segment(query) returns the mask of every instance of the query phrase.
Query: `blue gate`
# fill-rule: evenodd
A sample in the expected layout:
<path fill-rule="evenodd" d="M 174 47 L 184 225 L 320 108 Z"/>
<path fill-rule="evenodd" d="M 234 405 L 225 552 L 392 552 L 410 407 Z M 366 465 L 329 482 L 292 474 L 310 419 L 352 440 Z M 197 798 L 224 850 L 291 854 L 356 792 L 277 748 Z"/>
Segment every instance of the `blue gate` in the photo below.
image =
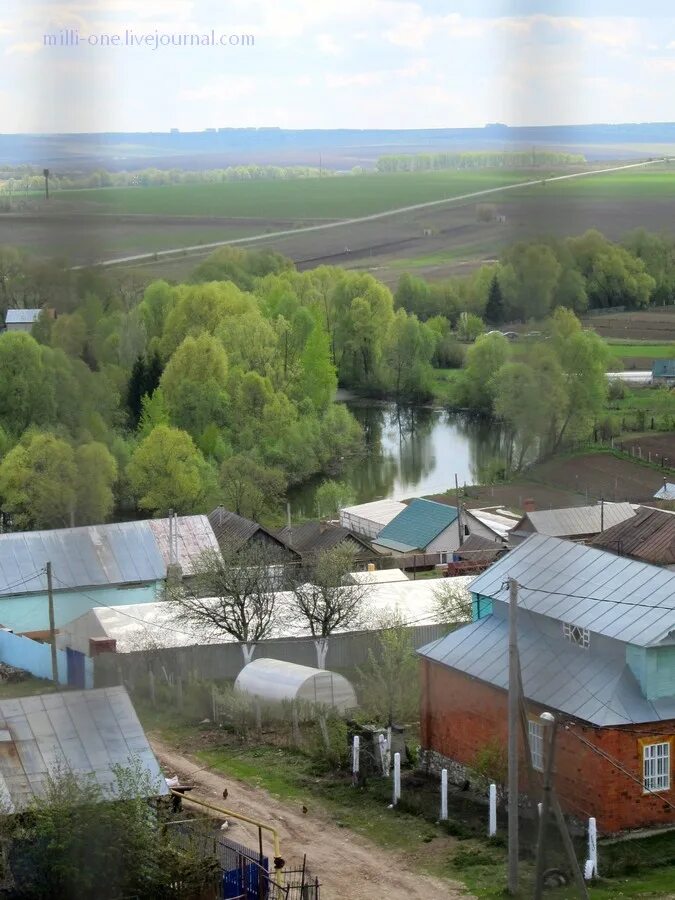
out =
<path fill-rule="evenodd" d="M 222 900 L 233 900 L 238 897 L 244 900 L 264 900 L 268 897 L 269 871 L 268 857 L 260 856 L 256 852 L 240 844 L 222 837 L 216 841 L 216 855 L 220 863 L 223 873 L 222 883 L 223 889 Z"/>
<path fill-rule="evenodd" d="M 66 648 L 67 660 L 67 682 L 70 687 L 85 689 L 86 685 L 85 678 L 85 654 L 68 647 Z"/>

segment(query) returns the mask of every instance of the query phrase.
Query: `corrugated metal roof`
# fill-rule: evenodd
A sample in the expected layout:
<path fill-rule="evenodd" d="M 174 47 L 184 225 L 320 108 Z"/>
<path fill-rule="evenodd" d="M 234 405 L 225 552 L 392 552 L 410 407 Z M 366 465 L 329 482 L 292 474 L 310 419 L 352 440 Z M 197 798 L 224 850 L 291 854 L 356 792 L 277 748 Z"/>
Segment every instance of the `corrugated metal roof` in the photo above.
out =
<path fill-rule="evenodd" d="M 341 521 L 343 512 L 349 516 L 362 518 L 366 520 L 380 524 L 384 527 L 401 512 L 405 509 L 405 504 L 394 500 L 386 499 L 384 500 L 373 501 L 344 508 L 341 511 Z"/>
<path fill-rule="evenodd" d="M 675 500 L 675 483 L 666 482 L 658 492 L 654 495 L 654 499 L 671 500 Z"/>
<path fill-rule="evenodd" d="M 617 640 L 643 646 L 658 644 L 675 630 L 675 572 L 566 540 L 535 534 L 504 556 L 476 578 L 471 587 L 472 592 L 508 603 L 507 579 L 511 577 L 519 583 L 519 606 L 546 616 L 571 623 Z"/>
<path fill-rule="evenodd" d="M 167 785 L 128 695 L 123 687 L 37 695 L 23 698 L 0 700 L 0 728 L 10 740 L 0 740 L 0 794 L 9 804 L 11 812 L 22 810 L 37 796 L 44 794 L 47 777 L 58 770 L 70 772 L 78 776 L 93 776 L 112 799 L 116 786 L 113 765 L 128 766 L 137 759 L 152 784 L 152 795 L 168 794 Z"/>
<path fill-rule="evenodd" d="M 12 324 L 30 324 L 37 321 L 42 310 L 30 308 L 32 309 L 8 309 L 6 313 L 5 322 L 7 325 Z"/>
<path fill-rule="evenodd" d="M 634 516 L 636 512 L 629 502 L 613 503 L 605 502 L 604 507 L 604 515 L 600 505 L 595 505 L 529 512 L 525 516 L 539 534 L 562 537 L 595 534 L 600 532 L 603 526 L 606 529 Z"/>
<path fill-rule="evenodd" d="M 46 591 L 46 579 L 44 574 L 35 577 L 34 572 L 44 569 L 47 560 L 53 563 L 55 589 L 60 589 L 129 583 L 150 582 L 166 577 L 166 565 L 148 522 L 128 522 L 57 530 L 0 534 L 0 595 L 42 592 Z"/>
<path fill-rule="evenodd" d="M 589 544 L 604 549 L 619 555 L 627 555 L 657 565 L 666 566 L 675 564 L 675 514 L 657 509 L 644 507 L 639 509 L 633 518 L 606 530 L 594 538 Z"/>
<path fill-rule="evenodd" d="M 663 377 L 675 379 L 675 359 L 658 359 L 653 362 L 652 373 L 652 377 Z"/>
<path fill-rule="evenodd" d="M 423 499 L 416 498 L 379 533 L 376 543 L 388 546 L 384 541 L 393 541 L 410 549 L 424 549 L 442 532 L 457 519 L 457 508 L 449 505 Z"/>
<path fill-rule="evenodd" d="M 194 574 L 199 564 L 199 560 L 202 554 L 207 551 L 218 552 L 219 548 L 214 531 L 207 516 L 203 515 L 194 515 L 190 516 L 177 516 L 174 520 L 178 536 L 178 561 L 185 576 Z M 166 567 L 171 562 L 170 545 L 170 518 L 165 518 L 147 521 L 153 533 Z"/>
<path fill-rule="evenodd" d="M 494 533 L 501 538 L 507 538 L 509 531 L 521 520 L 518 516 L 511 514 L 504 510 L 500 512 L 493 508 L 489 509 L 470 508 L 464 511 L 467 518 L 475 517 L 479 522 Z"/>
<path fill-rule="evenodd" d="M 597 655 L 564 641 L 554 642 L 544 637 L 528 619 L 527 614 L 521 614 L 518 628 L 518 640 L 524 692 L 528 700 L 599 726 L 608 726 L 657 721 L 675 718 L 675 700 L 669 699 L 652 702 L 645 699 L 635 678 L 621 655 Z M 502 616 L 492 615 L 462 627 L 417 651 L 423 656 L 504 690 L 508 690 L 508 621 Z"/>

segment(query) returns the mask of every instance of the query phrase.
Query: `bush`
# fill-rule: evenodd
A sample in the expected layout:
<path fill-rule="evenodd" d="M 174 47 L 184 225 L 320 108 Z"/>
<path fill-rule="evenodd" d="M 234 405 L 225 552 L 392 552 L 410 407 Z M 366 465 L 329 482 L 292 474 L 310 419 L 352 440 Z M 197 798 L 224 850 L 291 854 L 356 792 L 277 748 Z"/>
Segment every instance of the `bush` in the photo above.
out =
<path fill-rule="evenodd" d="M 618 379 L 613 379 L 609 382 L 607 396 L 610 401 L 615 402 L 624 399 L 626 395 L 626 389 L 624 383 Z"/>

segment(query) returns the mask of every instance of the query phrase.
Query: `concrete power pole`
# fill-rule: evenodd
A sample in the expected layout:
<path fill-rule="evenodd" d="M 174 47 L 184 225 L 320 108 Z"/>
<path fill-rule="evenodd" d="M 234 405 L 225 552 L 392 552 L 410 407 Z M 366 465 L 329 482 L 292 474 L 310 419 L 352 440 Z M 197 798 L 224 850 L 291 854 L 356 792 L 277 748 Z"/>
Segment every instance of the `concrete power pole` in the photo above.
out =
<path fill-rule="evenodd" d="M 519 768 L 518 737 L 520 709 L 519 704 L 520 694 L 519 664 L 517 634 L 517 620 L 518 586 L 516 581 L 510 577 L 509 582 L 509 684 L 508 707 L 508 892 L 513 895 L 517 893 L 519 878 L 518 864 L 519 854 L 519 807 L 518 772 Z"/>
<path fill-rule="evenodd" d="M 455 488 L 456 492 L 457 514 L 458 532 L 459 542 L 460 548 L 463 544 L 464 538 L 463 529 L 461 517 L 461 506 L 459 496 L 458 478 L 455 472 Z"/>

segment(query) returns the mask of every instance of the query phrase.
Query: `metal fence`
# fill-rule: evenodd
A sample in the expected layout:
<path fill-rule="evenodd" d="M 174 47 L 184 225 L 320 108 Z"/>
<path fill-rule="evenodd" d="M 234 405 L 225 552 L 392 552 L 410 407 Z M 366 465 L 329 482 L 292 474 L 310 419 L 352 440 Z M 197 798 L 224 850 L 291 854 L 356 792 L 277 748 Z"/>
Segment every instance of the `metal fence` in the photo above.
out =
<path fill-rule="evenodd" d="M 217 681 L 234 679 L 246 663 L 244 644 L 229 643 L 136 651 L 128 653 L 104 653 L 94 658 L 94 678 L 96 688 L 124 684 L 132 688 L 151 672 L 157 677 L 173 682 L 179 680 Z M 370 651 L 375 652 L 379 646 L 380 630 L 336 634 L 328 638 L 325 668 L 333 670 L 352 669 L 367 662 Z M 317 667 L 317 650 L 314 638 L 304 637 L 261 641 L 255 644 L 252 658 L 273 658 L 312 667 Z M 412 647 L 416 649 L 447 634 L 447 626 L 432 624 L 408 627 Z"/>

